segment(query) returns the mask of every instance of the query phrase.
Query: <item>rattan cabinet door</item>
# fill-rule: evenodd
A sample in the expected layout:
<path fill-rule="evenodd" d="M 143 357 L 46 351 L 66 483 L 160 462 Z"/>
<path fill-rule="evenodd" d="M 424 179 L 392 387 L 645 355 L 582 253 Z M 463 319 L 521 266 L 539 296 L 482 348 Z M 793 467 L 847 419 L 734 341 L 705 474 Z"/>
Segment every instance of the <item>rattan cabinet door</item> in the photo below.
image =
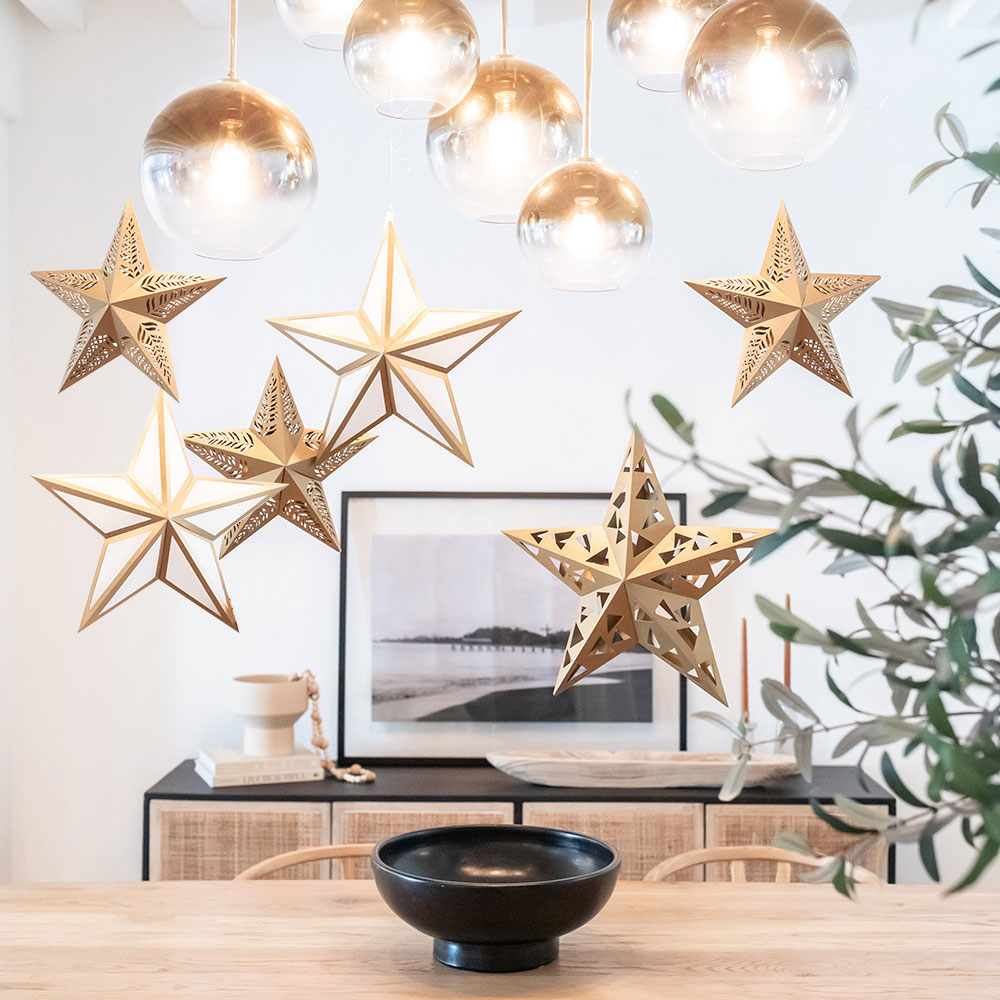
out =
<path fill-rule="evenodd" d="M 496 825 L 513 823 L 513 803 L 405 802 L 387 802 L 383 803 L 334 803 L 333 808 L 333 844 L 376 843 L 395 835 L 416 830 L 448 825 Z M 368 859 L 344 859 L 343 864 L 343 878 L 372 878 Z M 335 870 L 332 877 L 339 877 Z"/>
<path fill-rule="evenodd" d="M 596 837 L 614 846 L 622 856 L 621 880 L 641 880 L 650 869 L 660 862 L 679 853 L 702 847 L 704 838 L 703 804 L 695 803 L 525 803 L 523 809 L 523 823 L 568 830 Z M 702 881 L 700 872 L 686 871 L 672 877 L 671 881 Z"/>
<path fill-rule="evenodd" d="M 786 831 L 800 834 L 821 855 L 835 855 L 853 842 L 853 837 L 835 831 L 818 818 L 808 805 L 710 805 L 706 806 L 706 847 L 757 845 L 770 845 L 777 834 Z M 888 853 L 885 843 L 874 846 L 859 859 L 859 863 L 885 880 L 888 875 Z M 766 862 L 746 862 L 748 881 L 774 881 L 775 866 Z M 724 881 L 729 879 L 728 865 L 723 864 L 706 865 L 706 880 L 711 881 Z M 888 806 L 871 806 L 877 811 L 888 814 Z M 832 815 L 841 815 L 833 806 L 827 808 Z M 804 873 L 805 869 L 793 869 L 793 876 Z"/>
<path fill-rule="evenodd" d="M 305 847 L 318 846 L 330 843 L 330 805 L 325 803 L 203 802 L 174 800 L 153 800 L 150 804 L 150 880 L 228 880 L 252 865 L 278 854 Z M 329 862 L 317 862 L 292 867 L 275 873 L 269 878 L 290 879 L 329 878 Z"/>

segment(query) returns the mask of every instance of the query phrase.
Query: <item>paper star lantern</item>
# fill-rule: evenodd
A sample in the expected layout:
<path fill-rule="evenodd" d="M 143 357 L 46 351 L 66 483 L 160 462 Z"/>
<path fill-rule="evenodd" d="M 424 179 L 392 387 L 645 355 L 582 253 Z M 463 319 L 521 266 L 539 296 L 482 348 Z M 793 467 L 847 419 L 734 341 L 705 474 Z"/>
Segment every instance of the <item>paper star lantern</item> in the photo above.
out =
<path fill-rule="evenodd" d="M 471 457 L 450 384 L 449 372 L 518 314 L 520 310 L 507 311 L 426 309 L 391 222 L 387 220 L 378 253 L 361 305 L 358 311 L 270 319 L 269 323 L 315 357 L 340 378 L 325 430 L 331 447 L 337 448 L 370 430 L 394 414 L 471 465 Z"/>
<path fill-rule="evenodd" d="M 80 627 L 81 631 L 158 579 L 236 630 L 237 626 L 213 542 L 232 525 L 284 487 L 267 483 L 240 483 L 196 477 L 191 474 L 183 442 L 163 391 L 159 393 L 128 471 L 125 475 L 43 476 L 33 477 L 105 538 Z"/>
<path fill-rule="evenodd" d="M 329 475 L 374 440 L 376 436 L 368 435 L 336 448 L 330 447 L 324 440 L 322 431 L 304 428 L 280 362 L 275 358 L 250 428 L 188 434 L 184 438 L 187 448 L 229 479 L 285 484 L 282 492 L 272 497 L 230 528 L 225 534 L 220 545 L 220 556 L 224 556 L 276 517 L 280 516 L 336 550 L 341 549 L 322 483 Z"/>
<path fill-rule="evenodd" d="M 506 535 L 580 596 L 580 610 L 571 630 L 554 692 L 558 695 L 620 655 L 639 645 L 724 704 L 728 705 L 699 600 L 744 563 L 757 543 L 773 531 L 732 528 L 676 526 L 640 434 L 634 430 L 602 525 L 586 527 L 505 531 Z"/>
<path fill-rule="evenodd" d="M 119 356 L 125 357 L 159 387 L 177 400 L 176 385 L 166 328 L 167 322 L 225 279 L 152 271 L 132 205 L 129 199 L 101 269 L 31 272 L 35 277 L 83 319 L 60 389 L 64 390 Z"/>
<path fill-rule="evenodd" d="M 851 395 L 845 372 L 829 326 L 830 322 L 879 280 L 879 276 L 817 273 L 811 273 L 783 202 L 780 207 L 760 273 L 753 275 L 685 282 L 744 327 L 744 339 L 733 405 L 741 400 L 788 361 L 793 361 L 847 394 Z"/>

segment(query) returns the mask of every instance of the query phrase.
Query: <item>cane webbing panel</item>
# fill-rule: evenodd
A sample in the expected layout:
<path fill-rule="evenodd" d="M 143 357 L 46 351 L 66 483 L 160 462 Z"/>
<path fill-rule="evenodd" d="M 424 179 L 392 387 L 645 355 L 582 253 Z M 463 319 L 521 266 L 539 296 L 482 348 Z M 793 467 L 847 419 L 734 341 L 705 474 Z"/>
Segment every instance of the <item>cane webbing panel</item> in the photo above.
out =
<path fill-rule="evenodd" d="M 158 801 L 151 804 L 150 879 L 155 880 L 228 880 L 251 865 L 281 853 L 301 848 L 329 843 L 329 805 L 317 803 L 203 803 Z M 285 879 L 315 879 L 328 877 L 329 863 L 315 862 L 279 871 L 267 877 Z"/>
<path fill-rule="evenodd" d="M 710 805 L 706 807 L 706 847 L 757 845 L 771 845 L 776 834 L 787 831 L 801 835 L 820 855 L 835 855 L 853 842 L 854 837 L 836 832 L 815 815 L 809 805 Z M 888 872 L 888 852 L 885 844 L 878 844 L 858 859 L 859 863 L 885 880 Z M 746 862 L 747 881 L 775 881 L 775 864 L 766 862 Z M 707 881 L 728 881 L 730 877 L 727 864 L 705 865 Z M 887 806 L 870 806 L 877 811 L 888 814 Z M 793 880 L 807 869 L 793 868 Z M 828 807 L 830 814 L 841 815 L 836 808 Z"/>
<path fill-rule="evenodd" d="M 641 880 L 656 864 L 676 854 L 702 847 L 704 842 L 703 805 L 696 803 L 622 804 L 618 803 L 524 803 L 523 820 L 525 824 L 553 827 L 594 836 L 614 846 L 622 856 L 621 880 Z M 671 877 L 668 881 L 702 881 L 701 872 L 685 871 Z"/>

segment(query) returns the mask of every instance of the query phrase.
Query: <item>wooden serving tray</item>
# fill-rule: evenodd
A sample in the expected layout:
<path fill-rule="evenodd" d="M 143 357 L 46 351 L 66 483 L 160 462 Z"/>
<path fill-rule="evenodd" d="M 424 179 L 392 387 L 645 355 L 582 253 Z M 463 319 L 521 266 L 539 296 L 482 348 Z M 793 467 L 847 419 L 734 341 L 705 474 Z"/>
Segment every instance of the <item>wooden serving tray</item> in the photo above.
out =
<path fill-rule="evenodd" d="M 537 785 L 578 788 L 666 788 L 721 787 L 735 762 L 733 754 L 653 751 L 549 751 L 534 753 L 491 753 L 486 756 L 490 764 L 513 777 Z M 759 755 L 748 763 L 745 785 L 759 785 L 771 779 L 800 773 L 794 757 L 787 755 Z"/>

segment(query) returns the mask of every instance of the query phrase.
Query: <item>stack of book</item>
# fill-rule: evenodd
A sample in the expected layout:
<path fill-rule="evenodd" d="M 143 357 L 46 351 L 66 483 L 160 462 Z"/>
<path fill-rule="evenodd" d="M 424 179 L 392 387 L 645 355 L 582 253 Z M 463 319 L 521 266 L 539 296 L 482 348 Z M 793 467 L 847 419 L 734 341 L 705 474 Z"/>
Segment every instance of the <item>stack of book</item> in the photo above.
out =
<path fill-rule="evenodd" d="M 195 764 L 195 773 L 212 788 L 322 780 L 324 773 L 319 756 L 306 748 L 296 746 L 294 754 L 280 757 L 253 757 L 233 749 L 217 749 L 201 750 Z"/>

